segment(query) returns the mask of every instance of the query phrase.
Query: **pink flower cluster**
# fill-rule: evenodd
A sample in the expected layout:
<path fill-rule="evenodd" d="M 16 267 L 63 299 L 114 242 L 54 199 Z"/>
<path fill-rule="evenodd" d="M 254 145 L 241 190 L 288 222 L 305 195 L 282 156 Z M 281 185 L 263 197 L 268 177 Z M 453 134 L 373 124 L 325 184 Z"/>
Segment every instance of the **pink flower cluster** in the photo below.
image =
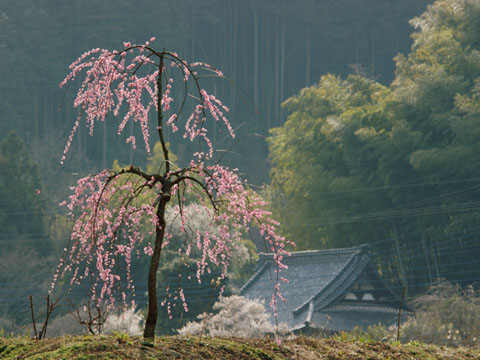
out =
<path fill-rule="evenodd" d="M 157 222 L 155 208 L 147 203 L 142 203 L 136 199 L 138 189 L 137 182 L 122 181 L 119 177 L 111 175 L 110 171 L 105 170 L 94 176 L 89 176 L 78 180 L 77 186 L 72 187 L 73 193 L 69 198 L 68 202 L 64 201 L 60 205 L 67 206 L 71 218 L 74 222 L 69 245 L 65 250 L 64 258 L 59 263 L 51 286 L 52 290 L 58 278 L 62 278 L 70 272 L 70 285 L 78 284 L 87 277 L 92 277 L 94 285 L 92 291 L 93 296 L 102 302 L 107 295 L 112 305 L 114 302 L 114 290 L 120 288 L 122 278 L 126 284 L 126 288 L 134 294 L 134 287 L 131 276 L 131 269 L 132 253 L 141 256 L 139 249 L 146 237 L 145 225 L 154 228 Z M 116 261 L 123 257 L 124 267 L 124 275 L 118 272 L 120 264 Z M 150 196 L 155 196 L 154 191 Z M 149 252 L 147 247 L 145 253 Z M 81 215 L 76 216 L 77 212 Z"/>
<path fill-rule="evenodd" d="M 212 72 L 219 77 L 223 77 L 222 72 L 203 62 L 188 63 L 178 57 L 177 53 L 163 52 L 157 52 L 148 45 L 156 39 L 152 38 L 144 44 L 139 45 L 124 43 L 125 48 L 120 51 L 112 51 L 96 48 L 85 53 L 70 65 L 70 72 L 60 84 L 60 88 L 76 78 L 85 71 L 85 77 L 79 88 L 74 101 L 74 107 L 79 109 L 79 114 L 75 122 L 65 148 L 61 161 L 63 163 L 70 148 L 74 136 L 83 117 L 92 136 L 96 122 L 105 120 L 108 113 L 118 116 L 124 106 L 123 116 L 118 125 L 118 135 L 122 134 L 128 121 L 139 122 L 146 150 L 150 155 L 150 139 L 149 114 L 152 109 L 158 112 L 158 78 L 161 72 L 166 83 L 160 96 L 163 113 L 172 112 L 166 124 L 174 132 L 178 130 L 177 122 L 180 118 L 180 113 L 175 113 L 171 106 L 174 100 L 171 96 L 174 81 L 173 74 L 167 74 L 165 66 L 160 67 L 160 58 L 170 60 L 173 68 L 181 73 L 185 82 L 189 82 L 192 75 L 202 71 Z M 207 135 L 207 130 L 205 126 L 207 111 L 217 122 L 221 119 L 233 137 L 233 131 L 224 114 L 230 110 L 214 96 L 209 94 L 203 89 L 199 89 L 198 103 L 191 114 L 186 120 L 184 137 L 192 140 L 200 136 L 205 140 L 210 158 L 213 151 L 211 142 Z M 141 68 L 148 64 L 158 69 L 142 75 Z M 128 142 L 135 148 L 136 142 L 130 138 Z"/>
<path fill-rule="evenodd" d="M 134 286 L 132 282 L 131 271 L 132 254 L 151 256 L 153 252 L 149 236 L 159 224 L 155 208 L 159 197 L 158 188 L 145 179 L 127 174 L 119 175 L 105 170 L 99 174 L 80 179 L 68 201 L 61 204 L 67 206 L 70 216 L 75 221 L 69 246 L 57 269 L 52 286 L 52 290 L 59 276 L 63 278 L 68 272 L 71 286 L 78 283 L 91 275 L 94 285 L 92 294 L 101 301 L 109 299 L 112 306 L 115 301 L 114 292 L 125 284 L 127 289 L 134 295 Z M 208 213 L 211 220 L 206 230 L 196 232 L 196 236 L 186 249 L 178 248 L 179 256 L 183 258 L 191 256 L 196 260 L 196 273 L 198 281 L 215 266 L 222 269 L 222 280 L 226 277 L 233 252 L 245 232 L 251 226 L 258 227 L 270 248 L 278 265 L 278 274 L 285 266 L 282 262 L 283 256 L 288 255 L 286 245 L 293 244 L 275 233 L 277 224 L 265 208 L 266 203 L 253 192 L 246 188 L 235 170 L 218 165 L 207 166 L 200 162 L 196 167 L 186 169 L 184 175 L 177 177 L 172 177 L 172 181 L 179 181 L 172 195 L 179 191 L 179 186 L 196 195 L 201 191 L 207 191 L 209 200 L 199 194 L 196 207 L 188 208 Z M 185 197 L 180 202 L 174 208 L 175 215 L 181 218 L 183 232 L 189 217 L 185 210 Z M 184 308 L 189 309 L 181 289 L 173 289 L 173 299 L 182 299 Z M 283 299 L 277 283 L 271 305 L 276 308 L 276 298 Z M 172 235 L 166 232 L 164 246 L 170 246 L 169 241 Z M 222 203 L 222 211 L 211 206 Z M 170 297 L 164 301 L 170 306 Z M 117 270 L 123 268 L 123 274 Z M 170 228 L 167 222 L 166 230 Z"/>
<path fill-rule="evenodd" d="M 109 170 L 79 180 L 68 202 L 64 202 L 74 223 L 69 244 L 55 274 L 52 289 L 59 278 L 69 276 L 71 286 L 91 277 L 93 298 L 115 304 L 115 293 L 120 292 L 125 305 L 127 289 L 134 296 L 135 290 L 131 276 L 132 256 L 152 255 L 154 251 L 152 244 L 153 233 L 160 228 L 161 219 L 157 217 L 158 205 L 163 196 L 168 195 L 176 215 L 181 218 L 182 233 L 187 225 L 186 192 L 196 197 L 197 209 L 208 213 L 211 220 L 206 230 L 198 231 L 188 247 L 176 249 L 180 257 L 190 257 L 196 260 L 196 276 L 198 283 L 213 266 L 222 269 L 221 279 L 225 278 L 233 252 L 242 236 L 250 226 L 258 226 L 278 265 L 277 280 L 271 304 L 275 311 L 277 298 L 283 299 L 278 279 L 283 280 L 279 274 L 285 266 L 282 262 L 283 256 L 288 255 L 287 245 L 295 245 L 276 234 L 276 223 L 265 208 L 265 202 L 245 186 L 236 171 L 219 165 L 208 165 L 203 162 L 213 156 L 213 148 L 205 126 L 208 113 L 215 121 L 223 122 L 233 138 L 234 132 L 225 114 L 229 109 L 217 98 L 198 86 L 197 71 L 213 71 L 218 77 L 224 74 L 205 63 L 193 63 L 189 65 L 174 53 L 154 51 L 147 42 L 142 45 L 124 44 L 125 48 L 120 51 L 94 49 L 84 54 L 70 66 L 71 72 L 60 85 L 73 80 L 85 69 L 86 73 L 73 105 L 81 110 L 66 146 L 62 160 L 64 160 L 83 115 L 92 135 L 96 121 L 105 121 L 108 112 L 118 116 L 123 105 L 127 107 L 118 127 L 118 135 L 122 134 L 128 121 L 140 122 L 146 150 L 150 152 L 149 112 L 154 108 L 156 112 L 172 112 L 172 87 L 174 82 L 163 64 L 165 60 L 171 61 L 173 70 L 180 71 L 186 83 L 192 79 L 198 91 L 197 103 L 192 112 L 186 119 L 184 137 L 191 141 L 202 137 L 208 147 L 208 153 L 194 153 L 189 166 L 162 174 L 146 174 L 132 168 L 115 173 Z M 171 310 L 171 300 L 180 300 L 186 312 L 188 306 L 182 289 L 167 290 L 166 307 Z M 165 123 L 165 127 L 178 132 L 179 112 L 173 112 Z M 164 230 L 162 247 L 173 246 L 168 224 Z M 157 69 L 142 75 L 142 69 L 146 64 Z M 158 131 L 162 140 L 163 126 L 159 115 Z M 136 147 L 135 135 L 125 141 Z M 160 94 L 158 82 L 166 84 Z"/>
<path fill-rule="evenodd" d="M 236 171 L 219 165 L 206 165 L 201 162 L 186 171 L 186 175 L 193 174 L 200 178 L 210 198 L 210 202 L 206 201 L 205 197 L 199 196 L 198 201 L 198 206 L 187 208 L 191 211 L 208 212 L 210 220 L 207 229 L 201 232 L 197 230 L 196 235 L 192 242 L 187 244 L 185 249 L 178 249 L 179 255 L 182 259 L 189 256 L 195 251 L 196 257 L 196 276 L 199 283 L 204 275 L 211 272 L 212 265 L 222 269 L 221 280 L 226 278 L 231 258 L 238 243 L 251 226 L 257 227 L 264 238 L 274 256 L 277 266 L 276 272 L 277 278 L 272 296 L 271 305 L 276 313 L 277 299 L 284 300 L 280 288 L 280 281 L 287 282 L 285 278 L 280 276 L 281 271 L 287 267 L 281 261 L 290 253 L 285 249 L 289 246 L 295 247 L 294 243 L 280 236 L 276 232 L 277 222 L 271 218 L 271 213 L 265 209 L 267 204 L 254 192 L 247 189 Z M 180 203 L 175 209 L 175 215 L 181 217 L 183 233 L 189 215 L 184 204 Z M 179 289 L 170 289 L 164 302 L 167 306 L 167 312 L 175 305 L 171 300 L 178 300 Z M 199 189 L 196 182 L 189 182 L 184 185 L 189 188 L 189 192 L 196 194 Z M 222 211 L 215 210 L 210 204 L 222 204 Z"/>

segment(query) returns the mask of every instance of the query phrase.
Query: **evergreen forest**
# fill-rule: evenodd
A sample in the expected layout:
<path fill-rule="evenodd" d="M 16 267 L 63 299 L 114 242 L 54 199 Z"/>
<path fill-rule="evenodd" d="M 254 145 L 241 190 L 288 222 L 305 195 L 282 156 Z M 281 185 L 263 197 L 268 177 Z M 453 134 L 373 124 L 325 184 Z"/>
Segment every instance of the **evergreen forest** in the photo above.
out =
<path fill-rule="evenodd" d="M 71 107 L 76 93 L 58 86 L 68 72 L 68 66 L 83 53 L 93 48 L 119 49 L 125 40 L 140 44 L 155 35 L 156 43 L 188 60 L 206 62 L 221 70 L 226 77 L 208 84 L 210 91 L 230 108 L 228 117 L 238 136 L 234 140 L 213 128 L 214 160 L 237 169 L 258 194 L 270 202 L 269 209 L 280 223 L 281 234 L 297 244 L 297 251 L 368 245 L 379 271 L 390 288 L 399 295 L 405 287 L 408 300 L 424 292 L 436 279 L 443 278 L 463 286 L 477 283 L 480 278 L 479 258 L 480 181 L 480 104 L 480 3 L 475 0 L 300 0 L 292 1 L 280 0 L 114 0 L 2 0 L 0 8 L 0 327 L 17 331 L 30 322 L 29 294 L 42 306 L 57 264 L 70 238 L 71 225 L 59 203 L 70 196 L 70 187 L 80 178 L 104 169 L 139 164 L 145 168 L 156 166 L 163 159 L 157 146 L 149 158 L 143 149 L 132 150 L 124 146 L 128 136 L 142 132 L 134 126 L 118 137 L 115 125 L 107 120 L 90 137 L 88 128 L 80 126 L 64 165 L 59 163 L 78 112 Z M 179 306 L 173 310 L 173 320 L 162 309 L 159 332 L 170 333 L 198 315 L 218 296 L 219 288 L 225 285 L 227 294 L 235 293 L 254 271 L 258 253 L 266 250 L 252 229 L 241 243 L 226 284 L 215 283 L 219 272 L 214 268 L 206 281 L 184 287 L 191 311 L 185 314 Z M 60 283 L 61 315 L 83 304 L 88 294 L 87 286 L 68 291 L 69 283 Z M 162 255 L 159 281 L 165 284 L 178 280 L 178 259 L 167 249 Z M 181 136 L 170 133 L 167 138 L 174 162 L 183 163 L 197 144 L 181 142 Z M 139 309 L 144 308 L 147 264 L 133 262 Z M 201 213 L 189 219 L 194 228 L 201 228 L 206 220 Z M 182 226 L 172 220 L 175 235 Z"/>

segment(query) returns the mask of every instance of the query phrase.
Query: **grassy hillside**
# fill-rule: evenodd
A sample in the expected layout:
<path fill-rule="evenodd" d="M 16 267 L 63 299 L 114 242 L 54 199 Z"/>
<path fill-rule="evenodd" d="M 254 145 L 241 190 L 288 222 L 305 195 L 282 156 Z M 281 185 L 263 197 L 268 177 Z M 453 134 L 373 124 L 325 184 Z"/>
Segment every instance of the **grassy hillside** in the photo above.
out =
<path fill-rule="evenodd" d="M 302 338 L 286 341 L 279 345 L 274 341 L 264 339 L 258 340 L 252 340 L 225 338 L 171 337 L 158 337 L 154 344 L 144 343 L 143 339 L 130 337 L 120 334 L 109 336 L 86 336 L 72 337 L 68 336 L 37 341 L 21 338 L 0 338 L 0 359 L 220 359 L 224 360 L 233 359 L 237 360 L 244 359 L 300 359 L 304 360 L 317 359 L 480 359 L 480 348 L 471 349 L 461 348 L 456 349 L 412 343 L 404 345 L 395 345 L 377 342 L 357 342 L 341 341 L 332 339 L 320 340 L 309 338 Z"/>

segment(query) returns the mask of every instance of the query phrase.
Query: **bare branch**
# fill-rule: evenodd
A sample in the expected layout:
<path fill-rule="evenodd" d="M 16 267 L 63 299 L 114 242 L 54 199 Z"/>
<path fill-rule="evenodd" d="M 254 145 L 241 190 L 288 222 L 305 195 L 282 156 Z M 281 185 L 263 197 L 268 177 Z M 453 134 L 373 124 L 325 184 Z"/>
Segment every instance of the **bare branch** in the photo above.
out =
<path fill-rule="evenodd" d="M 176 184 L 178 184 L 186 180 L 192 181 L 193 182 L 200 186 L 204 192 L 209 198 L 211 205 L 214 207 L 215 211 L 219 211 L 216 205 L 217 203 L 210 192 L 208 190 L 206 186 L 201 182 L 197 179 L 191 176 L 186 175 L 182 175 L 176 179 L 172 182 L 172 186 Z"/>
<path fill-rule="evenodd" d="M 34 313 L 34 309 L 32 295 L 29 296 L 30 302 L 30 307 L 31 311 L 32 321 L 34 332 L 35 339 L 38 339 L 38 335 L 37 334 L 35 318 Z"/>

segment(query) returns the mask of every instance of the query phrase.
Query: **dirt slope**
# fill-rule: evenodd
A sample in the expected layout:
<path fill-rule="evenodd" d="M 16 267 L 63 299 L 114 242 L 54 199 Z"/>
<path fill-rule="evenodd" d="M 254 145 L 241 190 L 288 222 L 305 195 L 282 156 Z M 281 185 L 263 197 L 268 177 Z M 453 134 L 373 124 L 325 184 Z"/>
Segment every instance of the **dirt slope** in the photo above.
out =
<path fill-rule="evenodd" d="M 125 335 L 118 334 L 110 336 L 88 336 L 72 337 L 68 336 L 37 341 L 24 338 L 0 338 L 0 359 L 140 359 L 219 359 L 223 360 L 278 359 L 390 359 L 480 359 L 480 348 L 462 348 L 455 349 L 414 343 L 403 345 L 399 345 L 376 342 L 352 342 L 329 339 L 323 340 L 308 338 L 299 338 L 282 342 L 280 346 L 274 341 L 266 339 L 256 340 L 235 339 L 231 338 L 165 337 L 158 337 L 154 344 L 146 343 L 140 338 L 129 337 Z"/>

